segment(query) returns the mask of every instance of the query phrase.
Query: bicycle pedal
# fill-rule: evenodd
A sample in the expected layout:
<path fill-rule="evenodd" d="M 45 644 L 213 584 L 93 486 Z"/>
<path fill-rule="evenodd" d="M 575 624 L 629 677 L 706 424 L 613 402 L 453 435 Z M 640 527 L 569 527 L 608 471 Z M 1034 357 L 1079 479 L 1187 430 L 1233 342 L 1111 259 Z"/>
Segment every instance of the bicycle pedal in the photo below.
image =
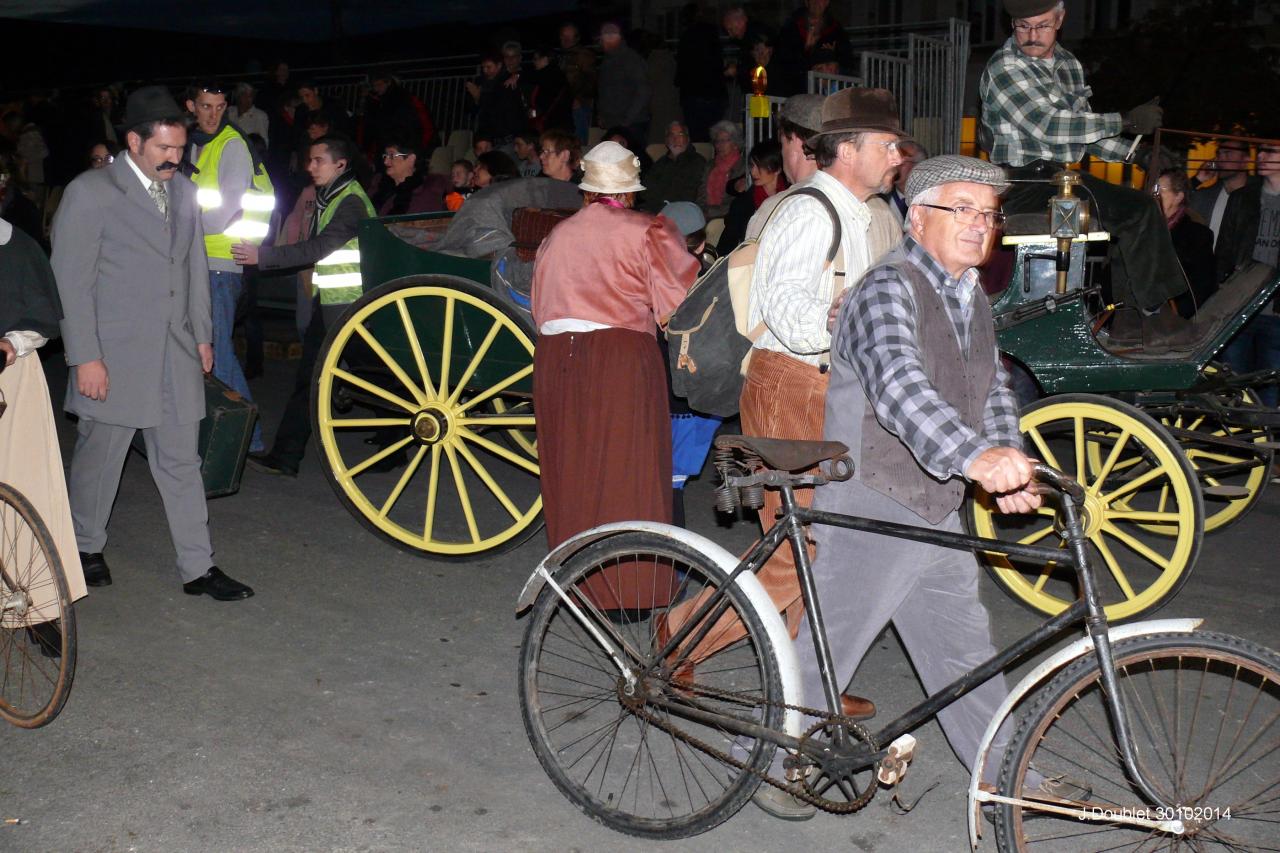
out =
<path fill-rule="evenodd" d="M 905 775 L 909 765 L 914 756 L 917 740 L 911 734 L 903 734 L 893 741 L 888 747 L 886 756 L 880 763 L 877 773 L 877 780 L 884 785 L 894 785 L 899 783 Z"/>

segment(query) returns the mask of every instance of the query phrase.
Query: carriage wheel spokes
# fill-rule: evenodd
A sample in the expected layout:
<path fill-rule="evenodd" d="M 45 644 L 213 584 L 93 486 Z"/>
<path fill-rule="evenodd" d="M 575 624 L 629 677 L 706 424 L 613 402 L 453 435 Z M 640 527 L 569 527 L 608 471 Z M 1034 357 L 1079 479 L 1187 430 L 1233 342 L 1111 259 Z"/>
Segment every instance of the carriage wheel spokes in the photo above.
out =
<path fill-rule="evenodd" d="M 375 289 L 351 306 L 329 334 L 317 363 L 314 422 L 332 486 L 353 515 L 377 534 L 404 548 L 441 556 L 463 558 L 519 543 L 537 529 L 541 508 L 531 395 L 533 336 L 527 322 L 508 312 L 493 296 L 470 282 L 438 276 L 423 276 Z M 511 450 L 489 438 L 524 438 Z"/>

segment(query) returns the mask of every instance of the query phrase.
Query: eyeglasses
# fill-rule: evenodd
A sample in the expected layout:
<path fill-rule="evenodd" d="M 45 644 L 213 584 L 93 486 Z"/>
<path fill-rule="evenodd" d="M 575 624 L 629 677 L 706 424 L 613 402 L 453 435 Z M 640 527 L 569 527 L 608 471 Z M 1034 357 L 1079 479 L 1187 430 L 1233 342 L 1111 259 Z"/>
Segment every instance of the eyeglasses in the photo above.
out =
<path fill-rule="evenodd" d="M 885 152 L 888 153 L 894 152 L 900 150 L 901 142 L 898 140 L 893 140 L 891 141 L 871 141 L 870 144 L 878 145 L 884 148 Z"/>
<path fill-rule="evenodd" d="M 541 149 L 539 152 L 540 156 L 554 156 L 559 152 L 554 149 Z"/>
<path fill-rule="evenodd" d="M 388 160 L 406 158 L 412 155 L 410 153 L 394 152 L 386 152 L 381 156 L 384 161 Z"/>
<path fill-rule="evenodd" d="M 952 207 L 930 204 L 920 204 L 916 206 L 950 212 L 958 223 L 968 226 L 976 225 L 983 221 L 988 227 L 1002 226 L 1007 220 L 1006 214 L 998 211 L 984 211 L 964 205 L 960 205 Z"/>
<path fill-rule="evenodd" d="M 1041 32 L 1056 29 L 1055 23 L 1046 23 L 1035 25 L 1031 25 L 1024 23 L 1014 23 L 1013 26 L 1014 31 L 1021 35 L 1037 35 Z"/>
<path fill-rule="evenodd" d="M 108 164 L 113 163 L 114 159 L 113 155 L 95 156 L 90 157 L 90 162 L 96 164 Z"/>

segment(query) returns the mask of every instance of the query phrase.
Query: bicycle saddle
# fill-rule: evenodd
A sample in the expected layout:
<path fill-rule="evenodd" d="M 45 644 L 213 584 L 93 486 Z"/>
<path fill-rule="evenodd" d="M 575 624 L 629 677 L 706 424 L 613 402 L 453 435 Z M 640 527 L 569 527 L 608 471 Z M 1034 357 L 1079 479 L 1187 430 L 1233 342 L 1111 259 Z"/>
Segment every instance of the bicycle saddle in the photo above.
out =
<path fill-rule="evenodd" d="M 846 455 L 849 449 L 842 443 L 831 441 L 788 440 L 738 435 L 723 435 L 716 438 L 715 447 L 726 449 L 740 449 L 756 454 L 768 467 L 785 471 L 797 471 L 812 467 L 825 460 L 833 460 Z"/>

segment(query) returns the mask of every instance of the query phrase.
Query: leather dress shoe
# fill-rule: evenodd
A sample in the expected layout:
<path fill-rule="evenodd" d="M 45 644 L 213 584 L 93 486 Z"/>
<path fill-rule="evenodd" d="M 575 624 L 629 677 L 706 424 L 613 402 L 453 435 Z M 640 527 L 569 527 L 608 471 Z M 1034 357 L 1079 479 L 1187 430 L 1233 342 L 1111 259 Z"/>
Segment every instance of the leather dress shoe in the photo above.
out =
<path fill-rule="evenodd" d="M 247 464 L 256 470 L 271 475 L 279 475 L 291 477 L 297 477 L 298 469 L 296 465 L 292 465 L 280 459 L 270 452 L 249 453 L 246 458 Z"/>
<path fill-rule="evenodd" d="M 112 580 L 108 565 L 100 552 L 92 553 L 78 552 L 81 562 L 86 585 L 92 587 L 104 587 L 112 584 Z"/>
<path fill-rule="evenodd" d="M 873 718 L 876 714 L 876 707 L 871 700 L 852 694 L 846 693 L 841 695 L 841 713 L 845 716 L 857 720 Z"/>
<path fill-rule="evenodd" d="M 189 582 L 183 583 L 183 590 L 186 594 L 193 595 L 206 594 L 218 601 L 233 601 L 246 599 L 254 595 L 254 591 L 249 587 L 230 578 L 217 567 L 213 566 L 203 575 Z"/>

